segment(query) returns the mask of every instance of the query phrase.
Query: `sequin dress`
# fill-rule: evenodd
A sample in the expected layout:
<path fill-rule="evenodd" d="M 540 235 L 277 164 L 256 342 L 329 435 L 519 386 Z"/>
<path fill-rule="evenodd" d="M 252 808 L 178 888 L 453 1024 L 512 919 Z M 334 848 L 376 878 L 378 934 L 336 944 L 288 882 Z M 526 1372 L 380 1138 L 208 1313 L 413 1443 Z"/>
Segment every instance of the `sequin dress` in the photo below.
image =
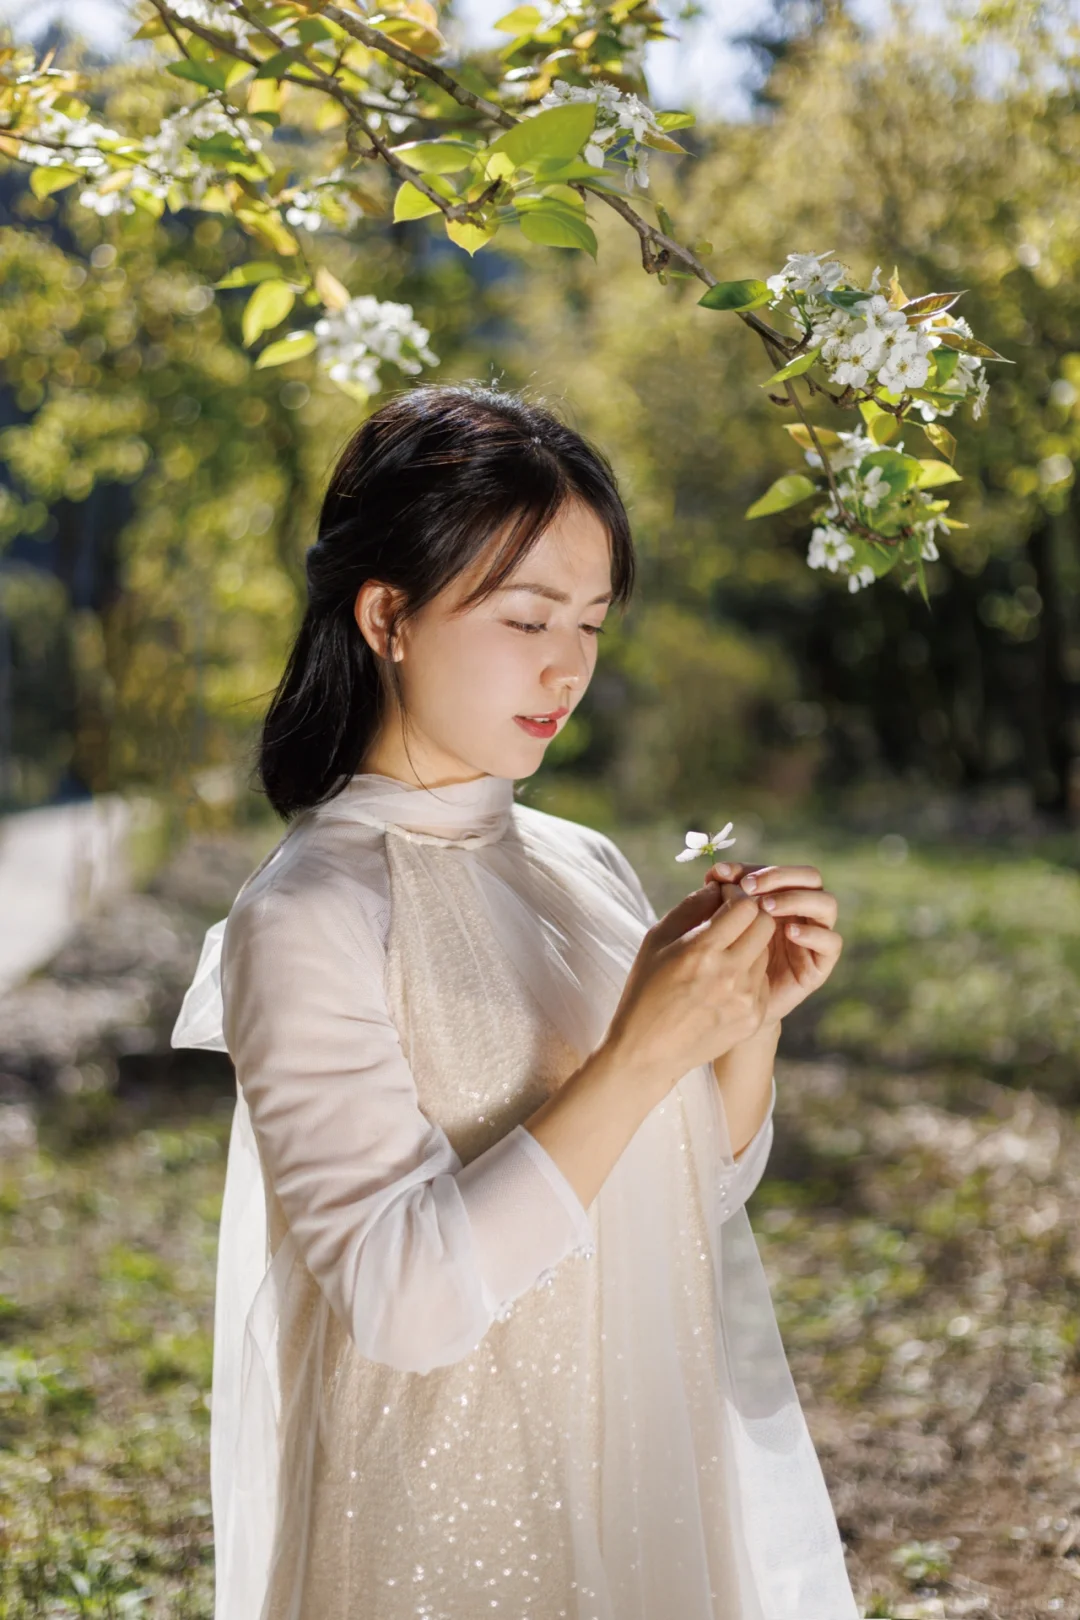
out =
<path fill-rule="evenodd" d="M 361 1358 L 337 1320 L 327 1337 L 325 1419 L 316 1456 L 311 1543 L 304 1583 L 303 1620 L 471 1620 L 480 1614 L 570 1620 L 574 1572 L 563 1458 L 571 1437 L 571 1384 L 584 1381 L 595 1420 L 598 1321 L 595 1270 L 571 1258 L 515 1304 L 462 1362 L 424 1374 L 404 1373 Z M 424 856 L 440 862 L 440 891 L 453 900 L 458 916 L 422 914 L 404 896 L 415 851 L 392 832 L 388 837 L 392 905 L 387 974 L 391 1001 L 424 1112 L 439 1122 L 465 1164 L 538 1108 L 581 1062 L 494 948 L 454 850 Z M 599 1444 L 593 1442 L 593 1513 L 598 1518 Z M 462 922 L 474 948 L 466 961 L 457 947 Z"/>
<path fill-rule="evenodd" d="M 715 1076 L 707 1065 L 689 1072 L 644 1120 L 588 1209 L 524 1122 L 602 1040 L 652 911 L 635 873 L 610 838 L 514 803 L 512 782 L 486 776 L 429 794 L 386 778 L 357 776 L 336 799 L 299 819 L 244 886 L 226 921 L 210 931 L 173 1042 L 229 1050 L 238 1076 L 218 1253 L 211 1436 L 217 1620 L 765 1620 L 857 1620 L 834 1516 L 787 1364 L 744 1205 L 768 1159 L 775 1084 L 766 1117 L 737 1162 L 732 1156 Z"/>

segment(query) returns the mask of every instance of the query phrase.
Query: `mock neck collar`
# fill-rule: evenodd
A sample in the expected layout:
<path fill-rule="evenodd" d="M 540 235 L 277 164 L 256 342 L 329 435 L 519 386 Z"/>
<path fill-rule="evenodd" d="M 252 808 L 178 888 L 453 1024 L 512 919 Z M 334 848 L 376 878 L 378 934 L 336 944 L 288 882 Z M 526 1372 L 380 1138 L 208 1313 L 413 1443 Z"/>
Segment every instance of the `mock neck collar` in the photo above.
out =
<path fill-rule="evenodd" d="M 414 842 L 475 847 L 496 841 L 506 832 L 514 802 L 514 780 L 486 774 L 474 779 L 431 788 L 417 787 L 378 773 L 362 772 L 354 775 L 342 791 L 315 810 L 320 819 L 357 821 L 385 829 Z"/>

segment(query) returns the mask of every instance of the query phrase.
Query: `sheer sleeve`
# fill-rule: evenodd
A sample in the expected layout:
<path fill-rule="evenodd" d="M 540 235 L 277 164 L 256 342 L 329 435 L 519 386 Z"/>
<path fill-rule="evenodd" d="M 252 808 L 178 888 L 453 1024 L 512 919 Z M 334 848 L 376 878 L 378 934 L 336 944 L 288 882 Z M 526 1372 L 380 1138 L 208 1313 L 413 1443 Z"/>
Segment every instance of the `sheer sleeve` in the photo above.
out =
<path fill-rule="evenodd" d="M 777 1095 L 775 1075 L 770 1079 L 770 1097 L 765 1117 L 755 1134 L 737 1156 L 728 1155 L 728 1172 L 724 1187 L 724 1207 L 728 1217 L 745 1204 L 761 1180 L 773 1146 L 774 1134 L 773 1120 Z M 600 852 L 607 865 L 621 880 L 631 896 L 636 911 L 645 926 L 651 926 L 659 919 L 632 864 L 614 841 L 605 834 L 598 837 Z M 714 1081 L 716 1077 L 711 1065 L 706 1065 Z M 723 1109 L 723 1100 L 717 1083 L 717 1092 Z"/>
<path fill-rule="evenodd" d="M 264 1170 L 307 1265 L 363 1355 L 403 1370 L 423 1372 L 459 1360 L 476 1346 L 495 1317 L 572 1252 L 592 1252 L 590 1217 L 556 1163 L 521 1124 L 464 1167 L 444 1132 L 424 1115 L 384 994 L 383 953 L 353 889 L 336 873 L 323 882 L 293 876 L 241 898 L 228 919 L 222 951 L 223 1032 L 250 1115 Z"/>

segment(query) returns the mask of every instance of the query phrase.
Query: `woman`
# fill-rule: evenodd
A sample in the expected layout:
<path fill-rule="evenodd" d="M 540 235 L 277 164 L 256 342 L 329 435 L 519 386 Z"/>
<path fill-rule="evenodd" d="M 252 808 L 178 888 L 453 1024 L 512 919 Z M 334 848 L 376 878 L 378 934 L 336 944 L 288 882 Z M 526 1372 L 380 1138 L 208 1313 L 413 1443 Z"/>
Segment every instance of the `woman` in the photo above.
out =
<path fill-rule="evenodd" d="M 470 383 L 417 387 L 383 404 L 349 441 L 333 474 L 308 562 L 309 604 L 261 735 L 261 783 L 289 829 L 209 935 L 173 1043 L 227 1048 L 239 1087 L 222 1214 L 215 1320 L 211 1462 L 217 1569 L 216 1620 L 526 1620 L 853 1620 L 856 1612 L 833 1512 L 787 1366 L 744 1203 L 762 1175 L 772 1142 L 773 1058 L 782 1018 L 829 974 L 839 952 L 835 903 L 812 868 L 713 867 L 705 884 L 658 920 L 625 856 L 604 834 L 515 802 L 513 782 L 531 775 L 589 685 L 607 612 L 630 598 L 634 561 L 627 517 L 607 460 L 542 406 Z"/>

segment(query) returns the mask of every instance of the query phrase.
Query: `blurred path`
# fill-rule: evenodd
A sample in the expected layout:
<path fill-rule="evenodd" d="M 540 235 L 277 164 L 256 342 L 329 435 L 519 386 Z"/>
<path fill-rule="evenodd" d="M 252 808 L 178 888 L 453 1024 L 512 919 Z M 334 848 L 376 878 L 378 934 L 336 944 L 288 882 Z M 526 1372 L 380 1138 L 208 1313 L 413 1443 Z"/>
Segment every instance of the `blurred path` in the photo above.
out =
<path fill-rule="evenodd" d="M 119 796 L 104 795 L 94 800 L 18 813 L 0 819 L 0 995 L 47 961 L 64 942 L 74 924 L 109 893 L 124 889 L 128 880 L 126 846 L 132 815 L 131 806 Z"/>

